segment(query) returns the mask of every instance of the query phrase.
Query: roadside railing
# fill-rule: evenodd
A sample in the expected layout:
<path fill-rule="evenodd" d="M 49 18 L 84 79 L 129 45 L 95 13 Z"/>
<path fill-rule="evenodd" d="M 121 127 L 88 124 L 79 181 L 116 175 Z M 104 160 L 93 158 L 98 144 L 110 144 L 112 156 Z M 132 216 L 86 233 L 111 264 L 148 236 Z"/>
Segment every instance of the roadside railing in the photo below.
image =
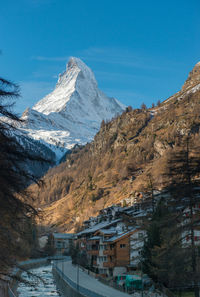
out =
<path fill-rule="evenodd" d="M 61 269 L 57 267 L 56 263 L 54 261 L 53 266 L 53 267 L 57 272 L 62 279 L 71 287 L 81 294 L 87 297 L 106 297 L 105 295 L 101 295 L 95 292 L 85 288 L 79 285 L 73 281 L 64 274 Z"/>
<path fill-rule="evenodd" d="M 8 285 L 8 296 L 11 297 L 17 297 L 10 287 L 10 285 Z"/>

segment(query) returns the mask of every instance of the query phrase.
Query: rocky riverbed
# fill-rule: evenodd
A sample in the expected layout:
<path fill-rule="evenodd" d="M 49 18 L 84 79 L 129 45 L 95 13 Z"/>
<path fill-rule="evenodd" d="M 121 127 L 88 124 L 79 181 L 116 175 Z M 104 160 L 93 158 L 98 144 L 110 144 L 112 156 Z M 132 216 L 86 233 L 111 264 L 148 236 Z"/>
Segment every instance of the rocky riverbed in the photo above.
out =
<path fill-rule="evenodd" d="M 52 273 L 52 267 L 53 266 L 49 265 L 48 266 L 38 267 L 40 268 L 31 269 L 30 272 L 34 275 L 28 275 L 25 271 L 22 275 L 23 279 L 24 279 L 32 284 L 31 285 L 24 283 L 20 283 L 18 287 L 17 292 L 19 297 L 48 297 L 52 296 L 53 297 L 62 296 L 58 289 L 56 287 L 55 281 L 54 281 Z"/>

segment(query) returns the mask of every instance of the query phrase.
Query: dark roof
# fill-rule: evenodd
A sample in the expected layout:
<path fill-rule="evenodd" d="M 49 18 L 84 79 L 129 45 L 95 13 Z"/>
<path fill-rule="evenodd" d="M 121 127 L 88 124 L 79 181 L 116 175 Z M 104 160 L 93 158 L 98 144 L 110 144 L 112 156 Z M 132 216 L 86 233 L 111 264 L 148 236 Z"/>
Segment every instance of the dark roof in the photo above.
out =
<path fill-rule="evenodd" d="M 53 237 L 56 239 L 72 239 L 74 236 L 74 234 L 72 233 L 53 233 Z"/>
<path fill-rule="evenodd" d="M 75 235 L 79 236 L 81 235 L 93 233 L 99 230 L 110 226 L 122 220 L 120 219 L 115 219 L 117 220 L 107 221 L 105 223 L 105 221 L 95 225 L 80 232 Z"/>
<path fill-rule="evenodd" d="M 139 228 L 135 228 L 127 232 L 122 233 L 115 235 L 110 238 L 106 240 L 103 241 L 105 242 L 110 242 L 117 241 L 123 237 L 129 235 L 130 233 L 130 235 Z"/>

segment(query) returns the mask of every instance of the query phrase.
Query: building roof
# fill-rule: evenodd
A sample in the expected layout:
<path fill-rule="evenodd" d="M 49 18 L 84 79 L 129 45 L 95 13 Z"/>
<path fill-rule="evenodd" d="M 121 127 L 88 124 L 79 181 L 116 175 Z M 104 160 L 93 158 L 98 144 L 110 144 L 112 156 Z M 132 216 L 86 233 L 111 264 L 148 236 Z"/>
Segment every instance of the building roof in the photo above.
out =
<path fill-rule="evenodd" d="M 94 236 L 88 239 L 89 240 L 98 240 L 102 237 L 98 236 Z"/>
<path fill-rule="evenodd" d="M 121 219 L 117 219 L 115 220 L 103 222 L 100 223 L 95 225 L 80 232 L 75 235 L 79 236 L 81 235 L 93 233 L 99 230 L 110 226 L 120 221 L 121 221 Z"/>
<path fill-rule="evenodd" d="M 116 229 L 100 229 L 99 232 L 102 232 L 100 233 L 108 235 L 117 233 Z"/>
<path fill-rule="evenodd" d="M 137 230 L 137 228 L 133 228 L 133 229 L 127 232 L 122 232 L 124 233 L 117 234 L 106 240 L 103 241 L 105 242 L 112 242 L 120 240 L 122 237 L 125 237 L 132 234 L 133 232 Z"/>
<path fill-rule="evenodd" d="M 148 214 L 147 213 L 146 211 L 141 211 L 136 215 L 134 216 L 135 218 L 144 217 Z"/>
<path fill-rule="evenodd" d="M 56 239 L 72 239 L 74 236 L 74 234 L 72 233 L 53 233 L 53 237 Z"/>

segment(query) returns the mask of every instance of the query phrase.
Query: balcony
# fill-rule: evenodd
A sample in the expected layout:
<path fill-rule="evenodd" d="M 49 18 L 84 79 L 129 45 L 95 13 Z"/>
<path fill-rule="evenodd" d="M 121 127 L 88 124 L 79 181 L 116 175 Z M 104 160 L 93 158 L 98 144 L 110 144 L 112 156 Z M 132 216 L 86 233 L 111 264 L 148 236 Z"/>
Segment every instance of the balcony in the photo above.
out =
<path fill-rule="evenodd" d="M 113 262 L 104 262 L 103 265 L 103 267 L 106 267 L 111 268 L 115 266 L 115 263 Z"/>
<path fill-rule="evenodd" d="M 99 245 L 99 240 L 90 240 L 89 243 L 90 241 L 90 245 Z"/>
<path fill-rule="evenodd" d="M 112 250 L 110 249 L 106 249 L 108 250 L 104 250 L 103 253 L 104 255 L 113 256 L 114 256 L 115 252 L 113 248 Z"/>
<path fill-rule="evenodd" d="M 90 255 L 99 255 L 99 250 L 89 250 L 86 252 Z"/>

